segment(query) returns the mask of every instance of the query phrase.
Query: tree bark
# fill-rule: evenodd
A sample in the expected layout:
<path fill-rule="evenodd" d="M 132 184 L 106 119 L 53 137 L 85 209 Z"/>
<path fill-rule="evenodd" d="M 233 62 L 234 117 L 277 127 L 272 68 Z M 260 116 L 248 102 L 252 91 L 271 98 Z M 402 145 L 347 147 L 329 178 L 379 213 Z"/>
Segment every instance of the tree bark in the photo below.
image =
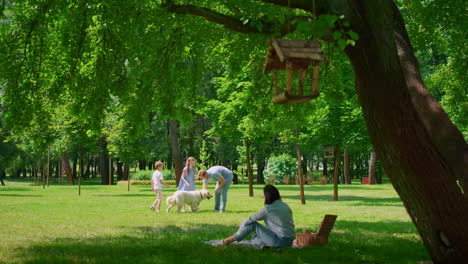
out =
<path fill-rule="evenodd" d="M 119 160 L 117 160 L 117 180 L 122 180 L 124 179 L 123 174 L 123 163 Z"/>
<path fill-rule="evenodd" d="M 109 185 L 109 158 L 107 148 L 107 142 L 105 137 L 100 137 L 99 140 L 99 145 L 100 151 L 98 155 L 99 157 L 99 171 L 101 175 L 101 184 L 104 185 Z"/>
<path fill-rule="evenodd" d="M 83 152 L 80 151 L 79 154 L 79 175 L 82 179 L 84 176 L 84 165 L 83 156 Z"/>
<path fill-rule="evenodd" d="M 256 153 L 256 158 L 257 172 L 257 176 L 256 183 L 259 184 L 263 184 L 265 183 L 264 179 L 264 175 L 263 173 L 265 169 L 265 155 L 263 149 L 259 148 L 259 149 Z"/>
<path fill-rule="evenodd" d="M 422 82 L 417 61 L 415 57 L 401 16 L 393 1 L 350 1 L 351 11 L 347 17 L 360 37 L 355 47 L 349 47 L 345 50 L 351 60 L 355 72 L 356 88 L 363 111 L 372 145 L 385 171 L 404 204 L 434 262 L 439 263 L 464 263 L 468 258 L 468 229 L 467 174 L 463 171 L 465 164 L 464 158 L 468 153 L 468 147 L 461 133 L 453 124 L 440 106 L 429 93 Z"/>
<path fill-rule="evenodd" d="M 62 167 L 65 172 L 67 180 L 67 184 L 75 185 L 74 184 L 73 179 L 72 168 L 71 168 L 67 152 L 63 152 L 65 153 L 62 153 Z"/>
<path fill-rule="evenodd" d="M 376 183 L 376 176 L 375 174 L 376 170 L 375 165 L 376 167 L 376 154 L 374 151 L 370 153 L 369 165 L 368 168 L 369 168 L 368 172 L 369 184 L 373 184 L 372 185 Z"/>
<path fill-rule="evenodd" d="M 146 168 L 146 160 L 140 160 L 138 161 L 139 169 L 140 170 L 145 170 Z"/>
<path fill-rule="evenodd" d="M 0 172 L 0 181 L 3 187 L 4 185 L 5 187 L 5 184 L 3 180 L 4 176 L 6 176 L 5 170 L 3 168 Z"/>
<path fill-rule="evenodd" d="M 344 180 L 347 185 L 351 184 L 350 166 L 350 162 L 348 149 L 344 149 Z"/>
<path fill-rule="evenodd" d="M 129 178 L 129 171 L 130 167 L 129 167 L 128 163 L 124 163 L 123 170 L 123 180 L 127 180 L 128 182 Z"/>
<path fill-rule="evenodd" d="M 78 175 L 77 171 L 78 159 L 78 158 L 76 155 L 73 159 L 72 164 L 72 174 L 76 179 Z"/>
<path fill-rule="evenodd" d="M 251 165 L 250 148 L 251 144 L 249 140 L 245 139 L 244 141 L 246 149 L 246 162 L 248 178 L 249 190 L 249 197 L 253 197 L 254 196 L 253 189 L 253 173 Z"/>
<path fill-rule="evenodd" d="M 177 121 L 175 120 L 169 120 L 168 122 L 169 128 L 169 132 L 170 142 L 172 154 L 172 158 L 174 166 L 174 171 L 176 178 L 176 185 L 180 184 L 179 183 L 182 172 L 182 160 L 180 150 L 180 145 L 178 140 L 177 125 Z"/>
<path fill-rule="evenodd" d="M 340 158 L 340 154 L 339 147 L 337 144 L 335 151 L 335 155 L 334 153 L 335 158 L 333 172 L 333 201 L 338 201 L 338 180 L 339 174 Z"/>
<path fill-rule="evenodd" d="M 324 158 L 323 161 L 323 169 L 322 173 L 323 177 L 328 177 L 328 172 L 327 159 Z"/>
<path fill-rule="evenodd" d="M 296 145 L 297 161 L 298 172 L 298 176 L 300 189 L 300 194 L 301 204 L 306 204 L 305 200 L 304 189 L 304 178 L 302 170 L 302 155 L 300 147 L 297 143 Z"/>
<path fill-rule="evenodd" d="M 233 182 L 234 184 L 238 184 L 238 173 L 237 175 L 238 164 L 236 163 L 234 163 L 232 167 L 233 177 Z"/>

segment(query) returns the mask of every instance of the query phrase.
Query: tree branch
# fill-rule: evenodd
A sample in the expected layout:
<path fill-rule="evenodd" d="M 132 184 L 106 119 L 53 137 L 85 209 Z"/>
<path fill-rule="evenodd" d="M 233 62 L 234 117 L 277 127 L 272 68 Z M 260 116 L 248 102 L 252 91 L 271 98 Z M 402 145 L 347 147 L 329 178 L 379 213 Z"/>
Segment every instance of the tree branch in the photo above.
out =
<path fill-rule="evenodd" d="M 278 33 L 283 36 L 294 31 L 296 26 L 294 21 L 312 19 L 304 16 L 298 16 L 292 17 L 288 23 L 283 24 L 268 22 L 262 22 L 262 27 L 257 27 L 250 21 L 244 24 L 242 21 L 235 17 L 219 13 L 213 10 L 207 8 L 190 5 L 182 5 L 168 4 L 167 6 L 170 12 L 181 14 L 188 14 L 202 17 L 209 21 L 222 25 L 229 29 L 239 32 L 244 33 L 252 33 L 271 34 Z"/>

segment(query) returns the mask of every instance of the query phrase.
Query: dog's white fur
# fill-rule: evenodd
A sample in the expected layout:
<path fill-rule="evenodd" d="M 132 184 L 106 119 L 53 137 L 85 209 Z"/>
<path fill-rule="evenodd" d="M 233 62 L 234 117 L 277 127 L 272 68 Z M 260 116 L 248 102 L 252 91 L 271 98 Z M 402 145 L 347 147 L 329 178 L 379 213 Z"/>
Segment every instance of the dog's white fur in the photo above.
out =
<path fill-rule="evenodd" d="M 190 208 L 192 212 L 196 211 L 200 211 L 198 207 L 202 199 L 208 199 L 212 198 L 212 195 L 206 190 L 200 190 L 198 191 L 177 191 L 171 196 L 167 197 L 166 202 L 168 206 L 167 210 L 166 208 L 166 213 L 168 213 L 171 208 L 177 205 L 178 209 L 177 211 L 180 212 L 182 207 L 184 203 L 190 206 Z"/>

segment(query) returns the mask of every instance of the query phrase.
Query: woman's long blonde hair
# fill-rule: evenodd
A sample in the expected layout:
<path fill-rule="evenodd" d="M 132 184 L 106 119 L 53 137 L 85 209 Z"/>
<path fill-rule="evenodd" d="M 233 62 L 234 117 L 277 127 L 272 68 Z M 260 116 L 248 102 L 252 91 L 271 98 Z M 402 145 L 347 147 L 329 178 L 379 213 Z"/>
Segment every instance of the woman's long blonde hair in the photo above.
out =
<path fill-rule="evenodd" d="M 194 170 L 194 174 L 195 172 L 195 165 L 196 159 L 193 157 L 188 157 L 186 161 L 185 167 L 186 169 L 185 173 L 183 175 L 185 176 L 189 174 L 190 173 L 190 169 L 189 165 L 190 161 L 193 161 L 192 164 L 193 167 L 192 167 Z"/>

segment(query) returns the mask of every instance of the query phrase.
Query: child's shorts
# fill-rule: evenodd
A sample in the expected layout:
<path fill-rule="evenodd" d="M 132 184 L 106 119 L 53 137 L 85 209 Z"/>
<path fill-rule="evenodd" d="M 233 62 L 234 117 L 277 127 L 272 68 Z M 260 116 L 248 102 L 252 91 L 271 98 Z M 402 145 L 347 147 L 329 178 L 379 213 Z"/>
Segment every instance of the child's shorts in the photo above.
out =
<path fill-rule="evenodd" d="M 162 197 L 163 192 L 162 189 L 155 189 L 155 192 L 157 199 L 162 200 L 163 196 Z"/>

